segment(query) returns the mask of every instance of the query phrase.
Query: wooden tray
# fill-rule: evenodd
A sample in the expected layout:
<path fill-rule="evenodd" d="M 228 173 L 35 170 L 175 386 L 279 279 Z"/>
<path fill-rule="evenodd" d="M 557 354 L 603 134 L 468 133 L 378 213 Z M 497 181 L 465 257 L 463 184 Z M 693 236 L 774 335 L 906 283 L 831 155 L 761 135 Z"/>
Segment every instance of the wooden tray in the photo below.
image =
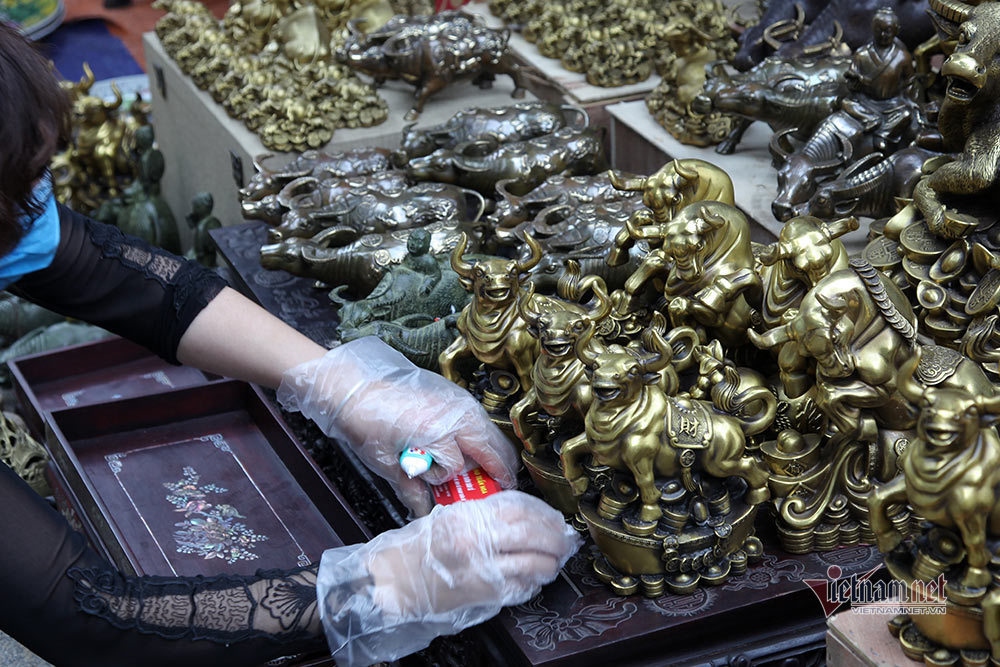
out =
<path fill-rule="evenodd" d="M 52 410 L 161 392 L 170 389 L 203 384 L 220 378 L 190 367 L 172 365 L 140 346 L 118 336 L 21 357 L 8 362 L 20 412 L 35 437 L 42 439 L 45 433 L 44 415 Z"/>
<path fill-rule="evenodd" d="M 47 441 L 54 460 L 108 553 L 123 571 L 144 575 L 251 574 L 261 568 L 287 569 L 316 562 L 325 549 L 370 539 L 370 534 L 304 450 L 257 387 L 230 379 L 118 401 L 50 411 L 47 421 Z"/>

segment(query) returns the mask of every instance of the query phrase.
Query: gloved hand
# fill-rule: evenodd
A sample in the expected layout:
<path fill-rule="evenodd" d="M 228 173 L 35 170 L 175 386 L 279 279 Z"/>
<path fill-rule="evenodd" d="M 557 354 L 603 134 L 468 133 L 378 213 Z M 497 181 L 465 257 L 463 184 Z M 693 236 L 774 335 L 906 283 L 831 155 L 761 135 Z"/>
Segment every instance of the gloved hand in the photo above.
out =
<path fill-rule="evenodd" d="M 557 576 L 560 569 L 583 542 L 577 533 L 565 523 L 563 515 L 540 499 L 519 491 L 503 491 L 487 498 L 443 506 L 401 528 L 384 532 L 367 543 L 328 550 L 323 554 L 317 584 L 317 592 L 324 629 L 338 667 L 353 667 L 397 659 L 426 647 L 437 636 L 455 633 L 493 617 L 504 606 L 526 602 Z"/>
<path fill-rule="evenodd" d="M 515 447 L 489 418 L 484 409 L 467 390 L 431 371 L 417 367 L 404 356 L 376 337 L 365 337 L 334 348 L 321 358 L 302 364 L 286 371 L 277 393 L 278 402 L 287 410 L 298 411 L 315 422 L 326 435 L 347 443 L 370 469 L 388 481 L 401 500 L 418 516 L 427 515 L 433 504 L 428 484 L 439 484 L 464 471 L 479 466 L 505 488 L 514 487 L 519 461 Z M 414 479 L 409 479 L 399 466 L 399 454 L 409 446 L 422 448 L 433 456 L 434 463 L 429 471 Z"/>

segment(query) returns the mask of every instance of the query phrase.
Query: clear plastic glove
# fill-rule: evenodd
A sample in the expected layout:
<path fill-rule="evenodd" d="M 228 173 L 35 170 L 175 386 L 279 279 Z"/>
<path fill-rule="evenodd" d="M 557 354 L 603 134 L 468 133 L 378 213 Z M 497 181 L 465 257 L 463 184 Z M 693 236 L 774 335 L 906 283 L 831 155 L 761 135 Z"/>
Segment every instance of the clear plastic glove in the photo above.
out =
<path fill-rule="evenodd" d="M 438 484 L 478 465 L 506 489 L 515 486 L 519 461 L 514 445 L 489 418 L 485 410 L 467 390 L 431 371 L 417 367 L 402 354 L 375 337 L 365 337 L 332 349 L 322 358 L 305 363 L 286 371 L 277 393 L 278 402 L 287 410 L 298 411 L 315 422 L 325 434 L 348 444 L 371 470 L 388 481 L 399 497 L 416 516 L 426 515 L 433 505 L 428 484 Z M 399 467 L 399 454 L 410 446 L 422 448 L 434 457 L 431 470 L 412 480 Z"/>
<path fill-rule="evenodd" d="M 401 528 L 385 532 L 367 543 L 328 550 L 322 558 L 317 584 L 321 616 L 331 650 L 339 667 L 356 667 L 400 658 L 426 647 L 437 636 L 453 634 L 495 616 L 502 607 L 526 602 L 557 576 L 560 569 L 583 542 L 577 533 L 565 523 L 562 514 L 536 497 L 517 491 L 503 491 L 487 498 L 443 506 Z"/>

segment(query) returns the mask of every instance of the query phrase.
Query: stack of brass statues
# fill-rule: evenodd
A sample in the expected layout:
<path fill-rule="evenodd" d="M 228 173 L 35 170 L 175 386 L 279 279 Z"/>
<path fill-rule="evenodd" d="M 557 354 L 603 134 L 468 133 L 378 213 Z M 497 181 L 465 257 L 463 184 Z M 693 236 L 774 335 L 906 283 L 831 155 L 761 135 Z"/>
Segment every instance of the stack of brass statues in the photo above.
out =
<path fill-rule="evenodd" d="M 893 577 L 906 584 L 943 578 L 948 583 L 934 600 L 946 613 L 902 616 L 890 624 L 908 656 L 941 664 L 1000 663 L 1000 525 L 997 521 L 1000 394 L 1000 245 L 994 199 L 1000 166 L 997 104 L 1000 81 L 1000 2 L 930 1 L 935 43 L 938 66 L 926 69 L 903 42 L 897 14 L 883 10 L 868 14 L 868 42 L 823 60 L 759 60 L 771 78 L 710 68 L 693 107 L 738 112 L 737 96 L 758 101 L 815 94 L 816 108 L 789 125 L 780 116 L 750 118 L 772 123 L 780 189 L 773 212 L 785 222 L 778 238 L 767 245 L 751 241 L 751 221 L 736 204 L 740 185 L 710 161 L 677 158 L 648 176 L 609 170 L 601 139 L 579 109 L 540 102 L 465 111 L 437 127 L 407 127 L 397 148 L 305 153 L 284 165 L 262 169 L 241 193 L 245 215 L 273 225 L 260 261 L 320 281 L 339 307 L 344 337 L 377 334 L 419 364 L 469 388 L 520 449 L 532 486 L 596 543 L 594 573 L 619 594 L 683 593 L 739 575 L 769 547 L 802 554 L 864 543 L 878 545 Z M 842 239 L 864 226 L 865 250 L 852 257 Z M 754 528 L 771 521 L 779 543 L 766 546 Z M 777 24 L 766 35 L 773 43 L 784 28 Z"/>

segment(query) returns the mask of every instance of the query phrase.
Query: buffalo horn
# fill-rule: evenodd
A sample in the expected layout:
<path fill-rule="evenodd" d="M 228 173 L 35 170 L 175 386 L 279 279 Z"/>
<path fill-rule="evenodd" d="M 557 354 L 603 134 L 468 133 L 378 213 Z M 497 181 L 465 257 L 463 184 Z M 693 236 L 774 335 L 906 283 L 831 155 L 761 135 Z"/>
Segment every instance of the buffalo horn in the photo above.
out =
<path fill-rule="evenodd" d="M 642 191 L 645 187 L 647 178 L 638 176 L 627 176 L 615 170 L 609 170 L 609 180 L 616 189 L 630 191 Z"/>
<path fill-rule="evenodd" d="M 516 264 L 518 273 L 524 273 L 530 271 L 541 260 L 543 252 L 541 246 L 537 240 L 529 234 L 524 234 L 525 241 L 531 252 L 529 256 L 522 261 L 520 261 Z M 459 271 L 455 269 L 457 273 Z"/>
<path fill-rule="evenodd" d="M 451 254 L 450 261 L 452 269 L 460 276 L 471 281 L 473 264 L 466 261 L 463 258 L 468 242 L 468 237 L 466 233 L 462 232 Z"/>

